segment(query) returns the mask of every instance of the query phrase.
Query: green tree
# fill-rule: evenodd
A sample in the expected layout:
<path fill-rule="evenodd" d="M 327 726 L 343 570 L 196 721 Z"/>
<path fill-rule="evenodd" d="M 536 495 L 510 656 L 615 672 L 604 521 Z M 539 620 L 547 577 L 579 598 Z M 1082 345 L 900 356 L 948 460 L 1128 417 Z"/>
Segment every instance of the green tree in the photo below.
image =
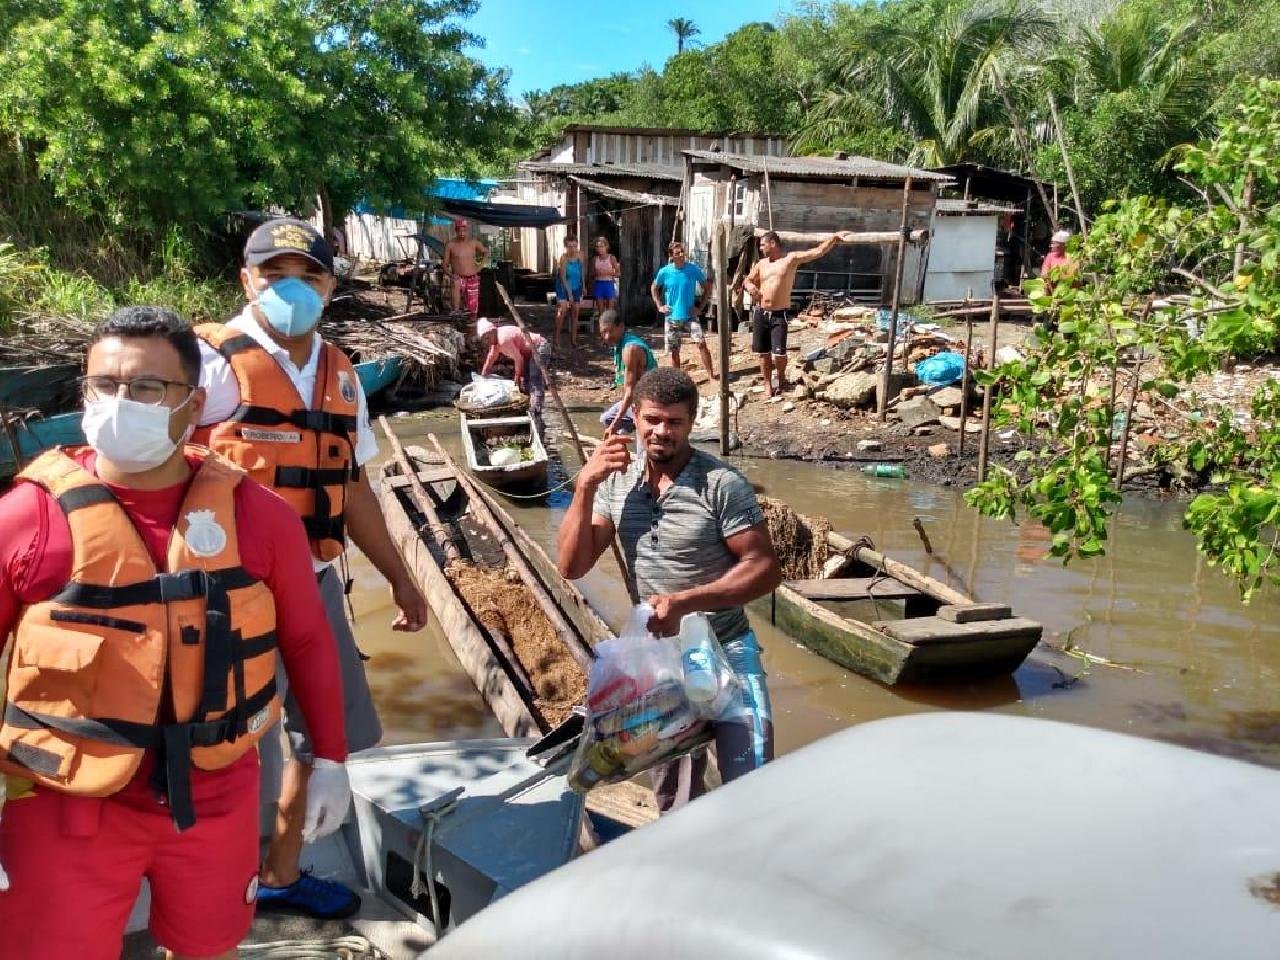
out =
<path fill-rule="evenodd" d="M 837 47 L 830 56 L 844 65 L 835 83 L 810 110 L 802 130 L 802 144 L 813 149 L 865 129 L 876 115 L 908 133 L 914 142 L 911 159 L 934 166 L 972 158 L 1004 138 L 1008 120 L 999 104 L 998 85 L 1037 40 L 1047 35 L 1052 23 L 1028 0 L 994 0 L 985 3 L 968 0 L 934 0 L 924 3 L 891 4 L 880 8 L 860 32 Z"/>
<path fill-rule="evenodd" d="M 692 20 L 685 18 L 673 18 L 667 21 L 667 26 L 675 35 L 677 42 L 677 55 L 684 52 L 686 42 L 702 32 Z"/>
<path fill-rule="evenodd" d="M 1280 176 L 1272 159 L 1280 150 L 1280 80 L 1257 80 L 1245 89 L 1240 102 L 1221 120 L 1214 140 L 1184 151 L 1175 169 L 1191 183 L 1194 202 L 1179 204 L 1143 196 L 1123 201 L 1098 219 L 1076 252 L 1081 265 L 1078 284 L 1057 284 L 1049 294 L 1040 280 L 1027 284 L 1033 304 L 1058 316 L 1057 333 L 1039 335 L 1028 358 L 979 376 L 982 382 L 998 382 L 1003 392 L 996 422 L 1015 425 L 1034 444 L 967 494 L 970 503 L 991 516 L 1014 516 L 1023 512 L 1043 522 L 1054 533 L 1053 553 L 1065 559 L 1104 552 L 1110 511 L 1119 500 L 1122 437 L 1115 434 L 1116 415 L 1144 395 L 1183 414 L 1182 438 L 1160 445 L 1155 458 L 1211 484 L 1189 504 L 1184 520 L 1206 557 L 1236 579 L 1246 597 L 1263 584 L 1280 584 L 1280 384 L 1267 380 L 1244 411 L 1197 401 L 1189 385 L 1196 376 L 1216 370 L 1225 358 L 1274 351 L 1280 331 Z M 1117 380 L 1124 405 L 1113 401 L 1107 383 Z M 1202 327 L 1198 336 L 1188 336 L 1189 320 Z"/>
<path fill-rule="evenodd" d="M 183 3 L 149 0 L 106 5 L 86 0 L 36 0 L 12 8 L 0 44 L 0 121 L 15 131 L 61 198 L 86 214 L 99 214 L 118 225 L 137 224 L 158 237 L 169 224 L 209 225 L 228 209 L 274 205 L 306 211 L 321 193 L 340 211 L 363 196 L 376 203 L 421 203 L 421 191 L 438 173 L 471 172 L 494 156 L 515 115 L 504 93 L 505 74 L 487 70 L 462 51 L 475 40 L 457 24 L 476 8 L 471 0 L 411 0 L 390 4 L 369 0 L 256 0 L 233 4 Z"/>

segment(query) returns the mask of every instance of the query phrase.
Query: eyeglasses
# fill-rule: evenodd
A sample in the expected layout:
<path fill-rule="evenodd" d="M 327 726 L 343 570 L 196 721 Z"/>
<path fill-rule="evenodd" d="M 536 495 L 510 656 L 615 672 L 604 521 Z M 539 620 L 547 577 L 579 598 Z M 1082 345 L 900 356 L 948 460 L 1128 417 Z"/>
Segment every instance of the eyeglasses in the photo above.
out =
<path fill-rule="evenodd" d="M 164 403 L 170 386 L 186 388 L 186 397 L 196 390 L 195 385 L 184 382 L 152 377 L 143 377 L 126 380 L 102 375 L 80 377 L 82 396 L 90 402 L 118 396 L 122 385 L 126 388 L 126 395 L 130 400 L 147 405 L 158 405 Z"/>

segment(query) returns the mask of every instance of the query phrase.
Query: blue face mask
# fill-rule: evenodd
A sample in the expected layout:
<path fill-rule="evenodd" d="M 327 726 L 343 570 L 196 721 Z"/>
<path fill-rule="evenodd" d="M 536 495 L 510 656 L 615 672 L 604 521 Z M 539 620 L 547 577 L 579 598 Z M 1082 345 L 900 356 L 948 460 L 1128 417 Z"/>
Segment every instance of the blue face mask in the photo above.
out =
<path fill-rule="evenodd" d="M 274 282 L 258 293 L 257 305 L 272 328 L 282 336 L 288 338 L 299 337 L 312 331 L 318 322 L 324 307 L 323 298 L 308 284 L 298 277 L 288 277 Z"/>

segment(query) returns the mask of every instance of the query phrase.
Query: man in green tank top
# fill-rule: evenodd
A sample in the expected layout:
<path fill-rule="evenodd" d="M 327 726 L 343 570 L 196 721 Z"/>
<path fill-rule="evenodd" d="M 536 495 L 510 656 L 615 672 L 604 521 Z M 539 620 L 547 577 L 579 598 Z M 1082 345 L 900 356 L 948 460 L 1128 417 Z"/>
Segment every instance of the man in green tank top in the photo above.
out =
<path fill-rule="evenodd" d="M 615 370 L 614 386 L 623 388 L 622 398 L 601 415 L 600 421 L 606 428 L 606 436 L 614 432 L 629 433 L 634 432 L 634 421 L 630 414 L 634 389 L 641 376 L 658 365 L 653 352 L 643 338 L 627 329 L 625 323 L 615 309 L 603 311 L 598 320 L 600 334 L 603 340 L 612 347 Z"/>

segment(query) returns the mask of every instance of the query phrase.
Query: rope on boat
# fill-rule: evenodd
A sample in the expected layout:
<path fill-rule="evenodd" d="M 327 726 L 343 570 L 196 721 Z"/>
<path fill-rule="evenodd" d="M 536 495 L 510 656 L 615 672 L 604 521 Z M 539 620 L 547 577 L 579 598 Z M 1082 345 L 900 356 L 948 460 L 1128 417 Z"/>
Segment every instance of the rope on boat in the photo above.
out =
<path fill-rule="evenodd" d="M 239 956 L 244 960 L 389 960 L 388 954 L 380 950 L 365 937 L 358 935 L 349 935 L 331 939 L 319 940 L 285 940 L 259 944 L 247 944 L 239 947 Z"/>
<path fill-rule="evenodd" d="M 581 470 L 579 470 L 566 480 L 544 491 L 532 494 L 524 494 L 524 495 L 509 493 L 504 491 L 503 496 L 507 498 L 520 500 L 527 499 L 541 499 L 570 485 L 575 481 Z"/>
<path fill-rule="evenodd" d="M 432 919 L 438 940 L 444 934 L 433 861 L 433 841 L 435 831 L 440 822 L 455 811 L 464 792 L 458 788 L 431 809 L 420 808 L 420 814 L 426 825 L 420 834 L 414 857 L 414 873 L 410 890 L 411 896 L 416 899 L 424 893 L 422 878 L 425 873 L 425 886 L 431 903 Z"/>

